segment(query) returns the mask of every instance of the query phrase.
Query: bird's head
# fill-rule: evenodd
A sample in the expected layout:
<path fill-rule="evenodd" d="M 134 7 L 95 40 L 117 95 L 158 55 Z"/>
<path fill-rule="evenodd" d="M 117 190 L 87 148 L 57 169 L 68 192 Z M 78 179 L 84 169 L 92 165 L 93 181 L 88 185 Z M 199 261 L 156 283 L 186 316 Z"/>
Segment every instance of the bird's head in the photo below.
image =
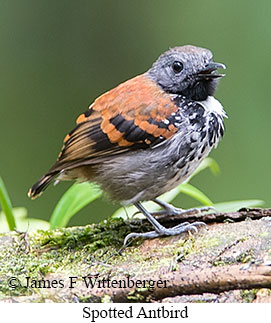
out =
<path fill-rule="evenodd" d="M 162 54 L 147 72 L 151 79 L 157 83 L 162 89 L 169 93 L 183 95 L 190 99 L 200 101 L 205 100 L 209 95 L 213 95 L 219 80 L 225 74 L 218 74 L 216 69 L 225 69 L 226 68 L 224 64 L 213 62 L 213 56 L 210 50 L 189 45 L 176 47 L 169 50 Z"/>

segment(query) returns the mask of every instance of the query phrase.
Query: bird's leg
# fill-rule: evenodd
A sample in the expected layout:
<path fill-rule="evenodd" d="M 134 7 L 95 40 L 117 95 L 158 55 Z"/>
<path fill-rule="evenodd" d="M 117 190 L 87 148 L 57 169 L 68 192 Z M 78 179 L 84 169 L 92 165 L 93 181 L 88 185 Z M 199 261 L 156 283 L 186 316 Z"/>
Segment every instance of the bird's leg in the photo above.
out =
<path fill-rule="evenodd" d="M 163 208 L 164 210 L 156 212 L 153 212 L 152 215 L 166 215 L 164 216 L 171 215 L 171 216 L 178 215 L 183 215 L 185 220 L 185 216 L 189 215 L 198 214 L 209 211 L 215 211 L 216 213 L 216 209 L 211 206 L 209 206 L 198 208 L 194 208 L 183 210 L 185 209 L 177 208 L 175 207 L 170 204 L 163 201 L 159 200 L 155 198 L 153 201 L 154 202 Z"/>
<path fill-rule="evenodd" d="M 135 237 L 150 238 L 154 238 L 160 236 L 169 236 L 178 235 L 184 232 L 185 232 L 193 230 L 197 233 L 197 226 L 204 225 L 206 224 L 203 222 L 195 222 L 190 224 L 189 222 L 182 223 L 178 225 L 171 228 L 167 228 L 163 226 L 144 208 L 140 202 L 138 202 L 134 204 L 139 210 L 142 214 L 144 214 L 149 221 L 153 226 L 155 230 L 156 231 L 152 231 L 144 233 L 131 233 L 126 236 L 124 240 L 124 246 L 126 245 L 128 240 L 131 238 Z"/>

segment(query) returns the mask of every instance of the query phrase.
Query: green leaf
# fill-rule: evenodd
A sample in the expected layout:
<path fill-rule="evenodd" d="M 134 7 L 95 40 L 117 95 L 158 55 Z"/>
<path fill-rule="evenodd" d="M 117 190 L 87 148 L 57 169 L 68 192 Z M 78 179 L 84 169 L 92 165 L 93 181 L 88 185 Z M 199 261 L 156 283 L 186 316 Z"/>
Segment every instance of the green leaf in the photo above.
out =
<path fill-rule="evenodd" d="M 5 215 L 9 230 L 13 231 L 16 227 L 16 224 L 13 213 L 12 209 L 12 205 L 7 191 L 4 183 L 1 177 L 0 178 L 0 203 L 3 211 Z"/>
<path fill-rule="evenodd" d="M 50 226 L 48 222 L 43 220 L 31 218 L 27 218 L 27 211 L 25 208 L 21 207 L 17 207 L 12 209 L 13 213 L 13 214 L 16 221 L 16 227 L 19 231 L 26 232 L 32 232 L 37 230 L 38 229 L 48 230 Z M 9 231 L 9 228 L 3 212 L 0 212 L 0 232 L 5 232 Z"/>
<path fill-rule="evenodd" d="M 190 181 L 193 177 L 197 175 L 201 172 L 207 168 L 209 168 L 214 175 L 217 175 L 220 171 L 219 166 L 215 160 L 213 158 L 207 157 L 202 161 L 198 167 L 190 176 L 186 181 L 186 183 Z"/>
<path fill-rule="evenodd" d="M 219 203 L 213 204 L 213 207 L 220 212 L 234 212 L 240 209 L 241 208 L 246 208 L 259 207 L 263 205 L 264 205 L 264 201 L 260 200 L 253 199 L 249 200 L 242 200 L 226 202 Z"/>
<path fill-rule="evenodd" d="M 51 216 L 50 221 L 51 230 L 58 227 L 65 227 L 73 215 L 74 215 L 78 212 L 84 207 L 91 202 L 95 200 L 101 196 L 102 192 L 96 184 L 90 183 L 75 183 L 65 192 L 57 204 Z"/>
<path fill-rule="evenodd" d="M 186 183 L 179 186 L 180 193 L 183 193 L 197 200 L 202 203 L 202 205 L 208 206 L 213 205 L 213 203 L 205 194 L 195 187 L 188 183 Z"/>

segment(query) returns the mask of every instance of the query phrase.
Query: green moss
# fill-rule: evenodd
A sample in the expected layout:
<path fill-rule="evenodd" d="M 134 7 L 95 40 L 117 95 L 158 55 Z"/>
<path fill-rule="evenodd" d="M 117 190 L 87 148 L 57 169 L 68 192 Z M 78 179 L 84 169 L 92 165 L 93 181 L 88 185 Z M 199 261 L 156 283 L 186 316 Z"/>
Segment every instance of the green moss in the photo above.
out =
<path fill-rule="evenodd" d="M 90 225 L 83 227 L 64 228 L 53 230 L 44 231 L 40 230 L 29 235 L 11 232 L 9 241 L 5 241 L 5 236 L 0 234 L 0 243 L 2 238 L 3 243 L 0 252 L 0 280 L 2 281 L 0 291 L 6 295 L 27 295 L 33 293 L 33 289 L 25 288 L 25 277 L 40 279 L 49 273 L 66 272 L 70 274 L 78 274 L 85 271 L 86 267 L 92 263 L 99 262 L 99 266 L 102 272 L 104 268 L 102 262 L 111 255 L 122 246 L 124 236 L 130 232 L 130 227 L 121 219 L 114 219 L 109 221 L 104 221 L 97 225 Z M 16 277 L 20 283 L 15 289 L 8 287 L 8 279 L 11 277 Z"/>
<path fill-rule="evenodd" d="M 257 295 L 258 289 L 253 289 L 249 290 L 242 290 L 240 291 L 240 295 L 244 301 L 244 302 L 249 303 L 250 303 L 254 300 L 255 300 Z"/>
<path fill-rule="evenodd" d="M 201 247 L 206 248 L 216 247 L 220 245 L 221 245 L 221 239 L 217 238 L 219 237 L 214 236 L 212 237 L 208 238 L 210 239 L 205 239 L 204 241 L 204 245 Z"/>
<path fill-rule="evenodd" d="M 239 254 L 236 259 L 236 262 L 241 263 L 247 263 L 253 261 L 255 258 L 253 250 L 249 249 L 251 250 L 247 250 Z"/>
<path fill-rule="evenodd" d="M 110 296 L 106 295 L 101 299 L 102 304 L 103 303 L 112 303 L 112 300 Z"/>
<path fill-rule="evenodd" d="M 131 302 L 141 302 L 145 301 L 146 303 L 147 299 L 145 295 L 144 294 L 149 290 L 146 288 L 139 288 L 129 293 L 127 297 L 127 300 Z"/>
<path fill-rule="evenodd" d="M 121 252 L 124 237 L 132 231 L 140 231 L 149 230 L 150 228 L 148 224 L 141 230 L 141 221 L 131 221 L 125 222 L 121 219 L 110 219 L 97 224 L 88 225 L 84 227 L 61 228 L 53 230 L 44 231 L 40 230 L 34 233 L 28 234 L 20 234 L 13 232 L 9 235 L 10 239 L 0 248 L 0 279 L 1 283 L 0 290 L 4 295 L 29 295 L 40 291 L 30 288 L 26 288 L 26 277 L 30 277 L 30 279 L 41 279 L 50 274 L 59 274 L 69 276 L 83 276 L 92 272 L 98 272 L 100 276 L 111 275 L 128 274 L 132 276 L 140 275 L 146 275 L 157 270 L 161 267 L 169 268 L 172 257 L 172 254 L 177 254 L 179 248 L 184 246 L 183 239 L 181 243 L 177 240 L 173 248 L 167 245 L 168 238 L 163 239 L 164 245 L 143 252 L 136 246 L 141 244 L 140 239 L 133 241 L 135 247 L 129 247 Z M 8 286 L 8 277 L 16 277 L 20 282 L 19 286 L 14 289 Z M 0 237 L 0 242 L 7 237 L 2 234 Z M 186 247 L 185 253 L 187 254 L 190 247 Z M 81 301 L 85 301 L 83 295 Z M 113 267 L 115 272 L 111 273 Z M 138 228 L 134 228 L 137 224 Z"/>

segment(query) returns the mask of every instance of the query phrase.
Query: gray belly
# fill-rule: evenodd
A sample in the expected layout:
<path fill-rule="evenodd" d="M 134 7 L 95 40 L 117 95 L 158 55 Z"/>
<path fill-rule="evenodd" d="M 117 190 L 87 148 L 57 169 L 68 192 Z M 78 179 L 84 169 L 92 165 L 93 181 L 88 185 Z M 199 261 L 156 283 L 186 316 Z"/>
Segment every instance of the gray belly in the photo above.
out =
<path fill-rule="evenodd" d="M 111 199 L 118 201 L 125 205 L 139 201 L 151 200 L 168 191 L 187 179 L 198 166 L 203 159 L 207 156 L 211 149 L 206 140 L 200 138 L 200 133 L 196 133 L 185 136 L 181 133 L 159 147 L 151 149 L 127 153 L 114 158 L 113 164 L 112 159 L 99 165 L 99 172 L 95 179 L 96 182 L 101 185 L 102 189 L 107 192 Z"/>

